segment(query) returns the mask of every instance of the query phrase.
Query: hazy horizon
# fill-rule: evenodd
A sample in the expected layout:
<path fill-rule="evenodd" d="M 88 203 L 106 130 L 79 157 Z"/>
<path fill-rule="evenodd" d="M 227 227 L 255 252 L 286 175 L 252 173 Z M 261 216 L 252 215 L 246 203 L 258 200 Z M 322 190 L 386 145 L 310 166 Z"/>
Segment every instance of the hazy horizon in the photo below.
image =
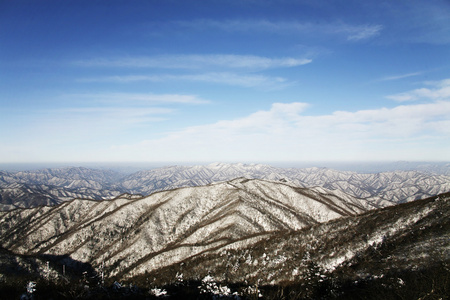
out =
<path fill-rule="evenodd" d="M 286 161 L 270 162 L 226 162 L 212 161 L 210 162 L 201 161 L 197 162 L 46 162 L 12 163 L 0 163 L 0 171 L 16 172 L 19 171 L 32 171 L 44 169 L 78 167 L 82 167 L 96 169 L 105 169 L 112 170 L 124 173 L 131 173 L 143 170 L 147 170 L 175 166 L 205 166 L 217 163 L 234 164 L 242 164 L 246 165 L 259 164 L 282 168 L 311 168 L 313 167 L 333 169 L 343 171 L 364 172 L 373 173 L 393 171 L 416 170 L 428 166 L 439 167 L 443 167 L 450 164 L 450 162 L 444 161 L 349 161 L 345 162 L 341 161 L 335 161 L 309 162 L 303 161 L 290 162 Z"/>

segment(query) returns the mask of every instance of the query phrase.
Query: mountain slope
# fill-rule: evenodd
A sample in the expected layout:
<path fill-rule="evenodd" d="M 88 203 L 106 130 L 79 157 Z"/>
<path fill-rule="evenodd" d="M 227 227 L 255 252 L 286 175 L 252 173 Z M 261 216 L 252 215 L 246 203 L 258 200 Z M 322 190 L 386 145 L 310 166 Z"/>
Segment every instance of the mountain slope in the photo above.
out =
<path fill-rule="evenodd" d="M 184 280 L 199 280 L 211 273 L 218 282 L 255 284 L 262 285 L 285 285 L 289 283 L 303 284 L 302 290 L 314 280 L 315 284 L 328 280 L 335 285 L 350 282 L 354 285 L 359 282 L 368 282 L 382 279 L 389 274 L 394 280 L 415 272 L 421 272 L 436 267 L 444 266 L 443 278 L 436 277 L 442 281 L 450 275 L 448 268 L 450 261 L 450 192 L 441 196 L 366 212 L 360 215 L 341 218 L 296 231 L 289 231 L 267 234 L 258 243 L 235 249 L 222 248 L 185 260 L 180 263 L 158 270 L 159 285 L 174 282 L 176 273 L 183 273 Z M 146 275 L 150 277 L 156 276 L 156 272 Z M 377 298 L 376 294 L 370 297 Z"/>
<path fill-rule="evenodd" d="M 91 263 L 95 267 L 104 264 L 110 275 L 120 278 L 134 276 L 181 261 L 191 256 L 225 246 L 236 247 L 255 243 L 269 233 L 287 230 L 296 230 L 344 216 L 352 216 L 374 208 L 363 201 L 342 193 L 335 193 L 322 188 L 304 189 L 282 183 L 240 178 L 235 180 L 200 187 L 186 188 L 160 192 L 138 199 L 128 196 L 109 201 L 73 200 L 54 207 L 41 207 L 29 209 L 19 209 L 0 213 L 0 240 L 2 247 L 19 254 L 34 255 L 38 254 L 59 255 L 68 255 L 74 260 Z"/>

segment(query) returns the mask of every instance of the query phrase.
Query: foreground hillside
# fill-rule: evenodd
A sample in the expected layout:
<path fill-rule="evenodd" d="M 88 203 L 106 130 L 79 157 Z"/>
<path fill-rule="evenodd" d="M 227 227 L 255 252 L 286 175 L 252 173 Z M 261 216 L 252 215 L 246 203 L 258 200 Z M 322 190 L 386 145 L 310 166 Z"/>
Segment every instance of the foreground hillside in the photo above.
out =
<path fill-rule="evenodd" d="M 251 246 L 230 250 L 220 250 L 215 253 L 203 254 L 193 259 L 186 260 L 167 269 L 173 272 L 182 272 L 186 278 L 199 279 L 207 275 L 210 270 L 215 270 L 216 279 L 229 281 L 258 283 L 262 285 L 274 285 L 293 282 L 307 272 L 312 265 L 322 274 L 340 273 L 345 272 L 347 276 L 362 279 L 369 277 L 382 277 L 386 270 L 402 271 L 423 269 L 431 265 L 450 261 L 450 193 L 441 196 L 367 212 L 359 215 L 341 218 L 296 231 L 286 231 L 267 235 L 260 241 Z"/>
<path fill-rule="evenodd" d="M 266 298 L 279 299 L 447 299 L 450 292 L 450 193 L 427 199 L 366 212 L 357 216 L 344 217 L 297 231 L 280 232 L 269 235 L 254 245 L 237 249 L 219 249 L 214 253 L 204 254 L 146 275 L 146 278 L 156 278 L 155 284 L 162 286 L 169 283 L 173 294 L 183 292 L 176 288 L 176 278 L 183 274 L 183 278 L 198 282 L 212 276 L 217 283 L 230 286 L 239 291 L 248 291 L 248 287 L 257 288 Z M 143 282 L 144 277 L 134 279 Z"/>
<path fill-rule="evenodd" d="M 283 183 L 241 178 L 235 180 L 199 187 L 160 192 L 147 197 L 122 196 L 112 201 L 75 200 L 56 206 L 0 212 L 0 240 L 1 286 L 11 294 L 18 293 L 18 286 L 24 286 L 27 280 L 38 280 L 43 295 L 67 298 L 83 297 L 88 298 L 156 297 L 166 292 L 176 298 L 204 298 L 235 293 L 251 299 L 261 293 L 267 299 L 367 298 L 378 299 L 382 292 L 383 298 L 426 299 L 443 299 L 448 295 L 450 252 L 450 209 L 449 194 L 376 210 L 365 202 L 342 193 L 321 188 L 305 189 Z"/>
<path fill-rule="evenodd" d="M 319 186 L 332 190 L 339 190 L 356 197 L 365 199 L 371 203 L 383 206 L 393 203 L 401 203 L 421 199 L 449 191 L 450 187 L 450 177 L 445 170 L 450 170 L 449 165 L 439 166 L 437 174 L 432 172 L 433 168 L 422 170 L 401 171 L 366 174 L 346 171 L 340 171 L 324 168 L 278 168 L 266 165 L 256 164 L 234 164 L 216 163 L 202 166 L 174 166 L 142 171 L 127 175 L 108 170 L 98 170 L 78 167 L 51 169 L 45 169 L 33 171 L 11 172 L 0 171 L 0 210 L 6 210 L 44 205 L 54 205 L 77 198 L 97 200 L 112 199 L 124 193 L 149 195 L 157 191 L 175 189 L 173 188 L 200 186 L 216 182 L 226 181 L 241 177 L 287 182 L 302 187 L 312 187 Z"/>

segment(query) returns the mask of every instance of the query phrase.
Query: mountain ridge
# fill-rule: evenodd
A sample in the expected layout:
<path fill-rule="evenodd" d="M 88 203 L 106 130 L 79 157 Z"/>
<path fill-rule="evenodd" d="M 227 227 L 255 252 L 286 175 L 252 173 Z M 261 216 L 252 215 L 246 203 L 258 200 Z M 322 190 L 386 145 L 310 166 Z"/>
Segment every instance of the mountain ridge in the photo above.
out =
<path fill-rule="evenodd" d="M 38 205 L 52 205 L 76 198 L 86 198 L 98 200 L 114 198 L 124 193 L 147 195 L 158 191 L 190 186 L 200 186 L 215 182 L 225 181 L 240 177 L 290 182 L 292 184 L 305 187 L 321 186 L 333 190 L 340 190 L 359 198 L 363 198 L 372 203 L 383 205 L 388 205 L 389 201 L 395 203 L 407 202 L 445 192 L 450 191 L 450 176 L 444 175 L 434 175 L 426 172 L 414 171 L 404 171 L 367 174 L 348 171 L 341 171 L 325 168 L 280 168 L 259 164 L 236 164 L 217 163 L 204 166 L 173 166 L 137 172 L 129 175 L 120 174 L 113 171 L 82 168 L 66 168 L 10 173 L 12 172 L 0 172 L 0 210 L 7 210 L 16 207 L 32 207 Z"/>

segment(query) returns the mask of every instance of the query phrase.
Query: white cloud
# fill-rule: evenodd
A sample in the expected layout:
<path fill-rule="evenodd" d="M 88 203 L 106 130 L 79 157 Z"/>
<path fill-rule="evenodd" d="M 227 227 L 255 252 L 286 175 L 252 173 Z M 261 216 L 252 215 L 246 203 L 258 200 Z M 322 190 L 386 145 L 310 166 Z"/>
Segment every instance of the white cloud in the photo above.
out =
<path fill-rule="evenodd" d="M 312 59 L 287 57 L 281 58 L 271 58 L 252 55 L 207 54 L 203 55 L 165 55 L 145 57 L 131 57 L 107 58 L 99 58 L 77 61 L 76 65 L 88 67 L 114 67 L 137 68 L 151 68 L 174 69 L 206 69 L 210 68 L 233 69 L 245 69 L 258 70 L 276 68 L 287 68 L 301 66 L 312 62 Z"/>
<path fill-rule="evenodd" d="M 399 102 L 413 101 L 418 99 L 417 98 L 413 93 L 400 93 L 398 94 L 397 94 L 386 96 L 386 98 Z"/>
<path fill-rule="evenodd" d="M 450 98 L 450 79 L 440 80 L 442 81 L 428 82 L 427 84 L 433 87 L 429 88 L 421 88 L 406 92 L 387 96 L 386 98 L 396 101 L 401 102 L 409 101 L 413 101 L 421 99 L 430 100 L 445 100 Z"/>
<path fill-rule="evenodd" d="M 301 160 L 346 159 L 350 160 L 367 159 L 450 159 L 450 155 L 440 148 L 430 147 L 427 143 L 444 142 L 445 149 L 450 150 L 449 128 L 441 126 L 448 124 L 450 120 L 450 101 L 438 101 L 434 103 L 355 111 L 357 112 L 339 111 L 329 115 L 309 116 L 304 114 L 308 105 L 304 103 L 273 104 L 270 110 L 256 112 L 244 118 L 233 120 L 225 120 L 202 126 L 189 127 L 183 130 L 167 134 L 164 138 L 144 141 L 138 144 L 117 146 L 111 151 L 120 157 L 129 156 L 141 160 L 157 157 L 162 160 L 222 160 Z M 440 152 L 441 157 L 433 156 Z M 424 144 L 428 147 L 424 150 Z"/>
<path fill-rule="evenodd" d="M 143 118 L 150 117 L 149 120 L 161 118 L 154 118 L 155 115 L 162 115 L 172 113 L 173 109 L 158 107 L 70 107 L 72 108 L 56 109 L 47 111 L 48 114 L 58 116 L 63 116 L 68 121 L 75 121 L 82 119 L 86 121 L 87 119 L 106 121 L 118 123 L 125 122 L 131 122 L 135 123 L 142 120 Z"/>
<path fill-rule="evenodd" d="M 245 87 L 253 87 L 278 88 L 290 84 L 286 78 L 255 74 L 240 74 L 228 72 L 211 72 L 209 73 L 177 75 L 166 74 L 154 75 L 136 75 L 114 76 L 91 78 L 84 78 L 79 80 L 86 82 L 112 82 L 125 83 L 143 81 L 156 82 L 179 81 L 187 81 L 200 82 L 213 83 Z"/>
<path fill-rule="evenodd" d="M 144 75 L 123 75 L 83 78 L 78 80 L 82 82 L 111 82 L 126 83 L 143 81 L 156 82 L 179 81 L 186 81 L 214 83 L 245 87 L 255 87 L 260 86 L 271 89 L 283 87 L 290 83 L 284 78 L 255 73 L 256 71 L 260 71 L 277 68 L 290 68 L 312 63 L 312 59 L 286 57 L 282 58 L 271 58 L 249 55 L 220 55 L 169 55 L 150 57 L 129 57 L 110 59 L 101 58 L 76 62 L 76 64 L 83 66 L 96 67 L 115 67 L 134 68 L 187 69 L 195 72 L 188 74 L 175 73 Z"/>
<path fill-rule="evenodd" d="M 264 86 L 265 87 L 273 87 L 282 84 L 286 84 L 287 80 L 281 77 L 273 77 L 264 75 L 246 74 L 239 74 L 224 72 L 219 73 L 213 73 L 186 75 L 175 76 L 174 79 L 179 79 L 183 80 L 204 82 L 225 84 L 230 85 L 248 87 Z"/>
<path fill-rule="evenodd" d="M 131 93 L 99 93 L 97 94 L 75 94 L 65 95 L 66 98 L 70 98 L 87 99 L 98 102 L 114 104 L 120 103 L 129 104 L 127 105 L 133 104 L 205 104 L 211 102 L 194 95 L 172 94 Z M 119 78 L 113 77 L 109 80 L 115 81 L 128 80 L 125 78 Z M 130 78 L 131 81 L 136 80 L 146 80 L 141 78 L 133 79 L 135 78 Z"/>
<path fill-rule="evenodd" d="M 200 19 L 186 22 L 182 21 L 175 22 L 175 24 L 182 27 L 186 27 L 198 30 L 202 30 L 214 28 L 226 31 L 239 32 L 246 32 L 250 33 L 259 32 L 281 34 L 308 34 L 306 35 L 342 36 L 351 41 L 365 40 L 379 35 L 383 28 L 382 25 L 375 24 L 352 25 L 340 22 L 318 23 L 291 21 L 246 20 L 225 20 L 220 21 L 208 19 Z"/>
<path fill-rule="evenodd" d="M 341 30 L 347 33 L 348 34 L 347 39 L 350 41 L 356 41 L 368 39 L 373 37 L 379 35 L 384 26 L 379 25 L 364 25 L 362 26 L 343 26 Z"/>
<path fill-rule="evenodd" d="M 410 77 L 417 76 L 422 74 L 422 72 L 412 72 L 414 73 L 400 74 L 402 75 L 387 76 L 380 79 L 378 80 L 381 81 L 390 81 L 402 79 Z"/>

